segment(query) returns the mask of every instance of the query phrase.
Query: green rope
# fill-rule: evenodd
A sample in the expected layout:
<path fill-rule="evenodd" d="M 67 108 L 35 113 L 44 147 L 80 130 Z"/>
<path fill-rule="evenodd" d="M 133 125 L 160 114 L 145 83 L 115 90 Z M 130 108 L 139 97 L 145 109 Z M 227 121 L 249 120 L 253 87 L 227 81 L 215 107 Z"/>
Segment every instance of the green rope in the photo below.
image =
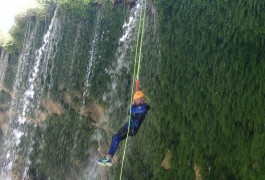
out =
<path fill-rule="evenodd" d="M 144 0 L 145 4 L 144 11 L 144 17 L 142 21 L 142 9 L 141 7 L 140 19 L 139 24 L 137 37 L 136 50 L 134 62 L 134 69 L 133 78 L 133 82 L 131 90 L 131 95 L 130 104 L 134 103 L 133 102 L 133 97 L 135 82 L 135 76 L 136 74 L 136 78 L 139 79 L 140 66 L 141 60 L 141 56 L 143 40 L 144 30 L 145 21 L 146 9 L 146 0 Z M 122 179 L 123 168 L 124 164 L 126 151 L 128 139 L 129 134 L 130 124 L 131 109 L 130 107 L 130 112 L 128 118 L 129 119 L 127 135 L 126 134 L 126 139 L 124 147 L 124 151 L 123 153 L 121 169 L 120 174 L 120 180 Z M 138 52 L 139 44 L 140 35 L 141 33 L 140 47 L 139 51 L 139 55 L 138 62 L 137 61 Z M 136 64 L 138 64 L 137 71 L 136 73 Z M 142 33 L 141 30 L 141 26 L 142 28 Z"/>
<path fill-rule="evenodd" d="M 137 76 L 135 77 L 139 78 L 140 67 L 141 63 L 141 59 L 142 47 L 143 43 L 144 29 L 145 22 L 146 10 L 146 0 L 145 0 L 144 15 L 142 26 L 143 26 L 142 29 L 142 33 L 140 45 L 140 49 L 138 63 Z"/>
<path fill-rule="evenodd" d="M 134 65 L 133 81 L 133 83 L 131 95 L 131 100 L 132 102 L 132 98 L 134 83 L 134 77 L 135 79 L 136 70 L 137 59 L 138 53 L 139 41 L 140 37 L 141 27 L 142 23 L 141 25 L 142 19 L 142 9 L 141 7 L 140 16 L 140 17 L 138 29 L 137 40 L 135 52 Z M 139 77 L 140 76 L 136 76 L 138 79 Z M 137 69 L 139 72 L 138 68 Z M 137 73 L 138 75 L 138 72 Z"/>

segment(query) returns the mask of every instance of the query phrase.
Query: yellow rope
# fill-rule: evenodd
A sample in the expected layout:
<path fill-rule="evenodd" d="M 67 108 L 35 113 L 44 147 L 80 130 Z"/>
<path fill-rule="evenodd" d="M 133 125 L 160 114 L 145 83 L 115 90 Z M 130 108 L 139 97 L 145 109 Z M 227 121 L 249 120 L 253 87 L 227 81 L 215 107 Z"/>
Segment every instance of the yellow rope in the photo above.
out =
<path fill-rule="evenodd" d="M 133 102 L 133 96 L 135 83 L 135 79 L 140 79 L 139 78 L 140 66 L 141 60 L 141 56 L 143 40 L 144 30 L 145 21 L 146 9 L 146 0 L 144 0 L 145 4 L 144 11 L 144 17 L 142 21 L 142 7 L 141 9 L 139 25 L 138 30 L 137 41 L 136 46 L 136 50 L 134 64 L 133 82 L 131 90 L 131 95 L 130 104 L 134 103 Z M 121 169 L 120 174 L 120 180 L 122 179 L 123 168 L 124 164 L 126 151 L 128 139 L 130 126 L 131 109 L 130 107 L 130 111 L 128 119 L 129 119 L 127 135 L 126 134 L 126 139 L 124 147 L 124 151 L 123 153 Z M 140 33 L 141 35 L 140 45 L 138 61 L 137 63 L 138 50 L 139 46 Z M 136 73 L 136 64 L 138 64 L 137 71 Z M 141 32 L 141 28 L 142 26 L 142 30 Z M 135 77 L 136 74 L 136 78 Z"/>

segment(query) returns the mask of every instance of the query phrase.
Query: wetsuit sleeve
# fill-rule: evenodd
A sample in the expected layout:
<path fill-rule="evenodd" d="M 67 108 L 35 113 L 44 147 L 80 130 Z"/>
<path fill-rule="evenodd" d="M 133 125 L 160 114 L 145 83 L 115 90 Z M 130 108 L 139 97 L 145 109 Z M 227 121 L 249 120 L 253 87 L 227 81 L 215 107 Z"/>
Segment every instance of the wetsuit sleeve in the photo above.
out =
<path fill-rule="evenodd" d="M 146 104 L 142 104 L 144 105 L 141 105 L 135 108 L 132 108 L 132 114 L 146 114 L 147 112 L 150 108 L 150 106 Z"/>

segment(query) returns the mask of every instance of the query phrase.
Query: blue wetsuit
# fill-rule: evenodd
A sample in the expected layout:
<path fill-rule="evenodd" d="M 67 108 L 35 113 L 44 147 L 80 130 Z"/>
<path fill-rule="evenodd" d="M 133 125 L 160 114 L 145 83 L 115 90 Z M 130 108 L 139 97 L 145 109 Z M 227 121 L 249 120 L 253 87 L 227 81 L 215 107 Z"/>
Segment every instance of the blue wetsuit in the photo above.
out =
<path fill-rule="evenodd" d="M 142 123 L 145 118 L 150 107 L 148 104 L 144 103 L 139 105 L 138 106 L 134 105 L 131 106 L 131 113 L 130 124 L 130 128 L 129 126 L 129 122 L 128 122 L 113 135 L 112 140 L 112 141 L 108 154 L 112 155 L 112 157 L 113 157 L 118 147 L 119 143 L 120 142 L 126 138 L 128 130 L 128 126 L 129 128 L 129 136 L 133 136 L 136 135 Z M 130 108 L 128 111 L 129 115 L 130 113 Z"/>

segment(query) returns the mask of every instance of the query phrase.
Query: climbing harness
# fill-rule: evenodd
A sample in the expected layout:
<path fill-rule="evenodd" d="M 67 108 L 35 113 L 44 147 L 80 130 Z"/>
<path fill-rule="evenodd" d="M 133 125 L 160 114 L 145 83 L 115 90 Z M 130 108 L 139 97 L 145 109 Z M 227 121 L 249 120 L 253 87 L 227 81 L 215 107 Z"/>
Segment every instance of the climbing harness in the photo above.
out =
<path fill-rule="evenodd" d="M 133 79 L 133 84 L 131 90 L 131 95 L 130 104 L 134 103 L 133 102 L 133 97 L 135 81 L 134 80 L 139 80 L 139 76 L 141 60 L 142 47 L 143 41 L 144 30 L 146 11 L 146 0 L 142 0 L 144 1 L 144 11 L 143 13 L 143 9 L 141 6 L 140 19 L 138 29 L 137 39 L 135 52 L 134 67 Z M 127 145 L 129 133 L 130 125 L 131 108 L 130 111 L 128 118 L 128 129 L 126 137 L 126 141 L 125 141 L 123 154 L 121 167 L 120 174 L 120 180 L 122 179 L 122 176 L 125 157 Z M 139 52 L 138 54 L 138 50 L 139 48 Z M 137 69 L 136 71 L 136 67 L 137 65 Z M 143 19 L 142 17 L 143 15 Z M 139 44 L 140 42 L 140 46 Z M 138 58 L 138 62 L 137 60 Z"/>

